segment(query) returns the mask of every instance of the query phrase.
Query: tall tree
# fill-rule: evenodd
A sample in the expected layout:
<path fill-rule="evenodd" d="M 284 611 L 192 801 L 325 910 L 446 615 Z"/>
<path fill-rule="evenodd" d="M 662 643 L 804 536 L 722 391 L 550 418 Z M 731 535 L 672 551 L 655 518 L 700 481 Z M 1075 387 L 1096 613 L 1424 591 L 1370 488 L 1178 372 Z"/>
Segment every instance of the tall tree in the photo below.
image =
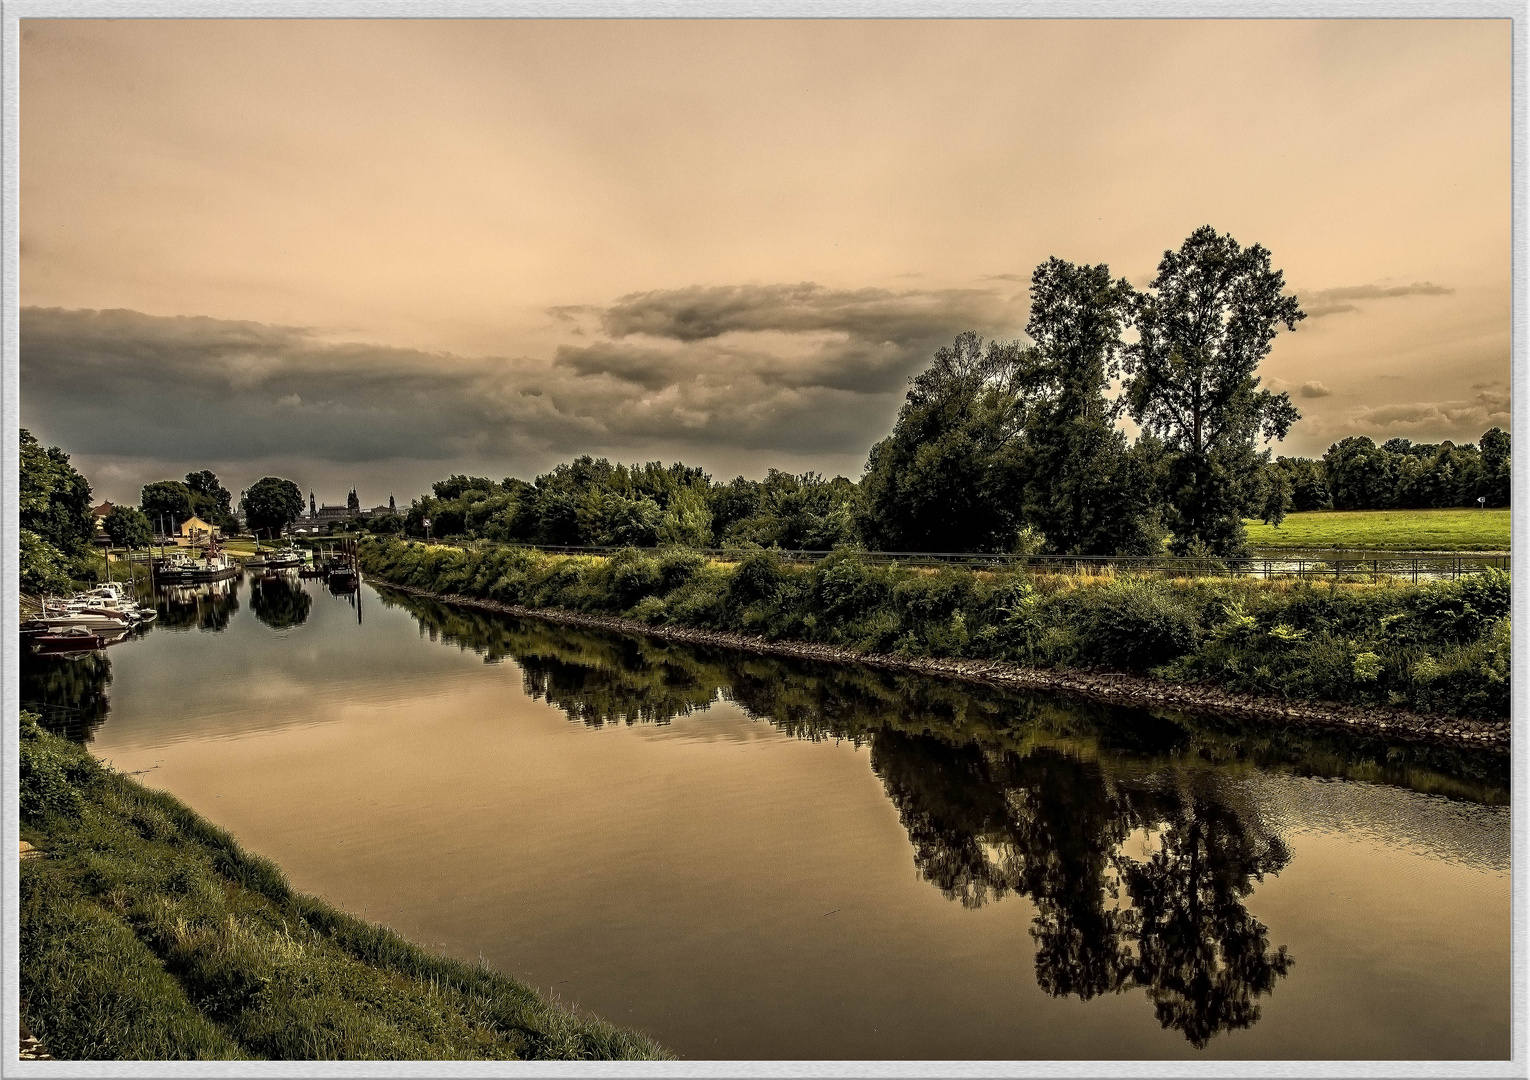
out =
<path fill-rule="evenodd" d="M 186 474 L 184 482 L 191 494 L 193 512 L 204 519 L 226 531 L 231 531 L 235 524 L 232 512 L 232 495 L 219 481 L 216 475 L 209 469 Z"/>
<path fill-rule="evenodd" d="M 1035 269 L 1030 290 L 1031 310 L 1026 332 L 1036 344 L 1025 374 L 1032 398 L 1025 433 L 1024 519 L 1046 537 L 1048 549 L 1061 554 L 1148 554 L 1158 549 L 1162 539 L 1149 524 L 1151 485 L 1144 483 L 1128 454 L 1125 434 L 1115 427 L 1120 404 L 1107 401 L 1105 391 L 1120 371 L 1121 331 L 1130 285 L 1112 280 L 1108 265 L 1080 266 L 1053 257 Z"/>
<path fill-rule="evenodd" d="M 1020 523 L 1019 493 L 1023 485 L 1019 470 L 1018 445 L 1025 421 L 1025 367 L 1029 352 L 1017 342 L 984 341 L 969 331 L 938 351 L 931 366 L 914 379 L 891 435 L 872 448 L 861 485 L 862 501 L 858 525 L 868 545 L 888 550 L 1005 551 L 1013 547 Z"/>
<path fill-rule="evenodd" d="M 1349 436 L 1330 446 L 1322 460 L 1327 484 L 1335 509 L 1380 509 L 1395 505 L 1398 480 L 1395 458 L 1401 455 L 1390 455 L 1367 436 Z"/>
<path fill-rule="evenodd" d="M 303 512 L 303 500 L 297 485 L 289 480 L 273 477 L 263 477 L 246 490 L 240 504 L 249 528 L 258 533 L 263 531 L 273 538 Z"/>
<path fill-rule="evenodd" d="M 91 487 L 87 479 L 71 466 L 69 455 L 57 447 L 43 447 L 27 429 L 19 429 L 20 448 L 18 484 L 20 528 L 32 532 L 66 556 L 80 555 L 88 550 L 94 534 L 94 522 L 91 516 Z"/>
<path fill-rule="evenodd" d="M 115 506 L 103 518 L 103 527 L 114 546 L 131 549 L 148 547 L 152 541 L 152 530 L 148 517 L 139 510 L 131 507 Z"/>
<path fill-rule="evenodd" d="M 1287 394 L 1258 389 L 1257 365 L 1268 355 L 1281 325 L 1292 331 L 1304 315 L 1294 297 L 1283 295 L 1283 274 L 1270 266 L 1270 253 L 1258 243 L 1245 249 L 1234 238 L 1203 225 L 1176 251 L 1166 251 L 1148 291 L 1133 296 L 1130 316 L 1139 338 L 1125 348 L 1126 396 L 1131 415 L 1143 428 L 1162 437 L 1169 451 L 1166 511 L 1176 553 L 1234 554 L 1244 548 L 1243 516 L 1250 511 L 1267 454 L 1255 451 L 1256 440 L 1282 438 L 1300 416 Z"/>
<path fill-rule="evenodd" d="M 140 500 L 140 509 L 157 528 L 171 532 L 194 513 L 192 490 L 182 481 L 165 480 L 148 484 L 141 489 Z"/>
<path fill-rule="evenodd" d="M 1482 473 L 1476 494 L 1486 499 L 1486 505 L 1496 507 L 1510 505 L 1510 437 L 1507 432 L 1495 427 L 1482 435 L 1479 442 L 1481 458 Z"/>

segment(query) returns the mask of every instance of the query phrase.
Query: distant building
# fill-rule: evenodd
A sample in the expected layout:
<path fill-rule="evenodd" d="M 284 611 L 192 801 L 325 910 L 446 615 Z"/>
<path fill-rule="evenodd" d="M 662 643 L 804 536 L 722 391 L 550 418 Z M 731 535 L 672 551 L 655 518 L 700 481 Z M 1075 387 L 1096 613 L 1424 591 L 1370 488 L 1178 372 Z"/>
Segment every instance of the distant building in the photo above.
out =
<path fill-rule="evenodd" d="M 293 523 L 305 532 L 325 532 L 331 525 L 354 518 L 365 520 L 379 516 L 398 513 L 395 499 L 391 494 L 387 505 L 381 505 L 366 509 L 361 508 L 357 491 L 353 488 L 348 493 L 345 505 L 317 504 L 314 494 L 310 492 L 309 510 L 307 516 Z"/>
<path fill-rule="evenodd" d="M 325 525 L 345 520 L 355 515 L 349 506 L 344 506 L 324 504 L 312 512 L 309 519 L 309 524 L 320 525 Z"/>
<path fill-rule="evenodd" d="M 104 518 L 114 509 L 114 505 L 109 501 L 105 501 L 101 504 L 93 508 L 91 513 L 95 529 L 97 533 L 104 532 Z"/>
<path fill-rule="evenodd" d="M 218 527 L 207 522 L 194 515 L 180 523 L 177 532 L 173 537 L 173 542 L 180 546 L 199 546 L 220 535 Z"/>

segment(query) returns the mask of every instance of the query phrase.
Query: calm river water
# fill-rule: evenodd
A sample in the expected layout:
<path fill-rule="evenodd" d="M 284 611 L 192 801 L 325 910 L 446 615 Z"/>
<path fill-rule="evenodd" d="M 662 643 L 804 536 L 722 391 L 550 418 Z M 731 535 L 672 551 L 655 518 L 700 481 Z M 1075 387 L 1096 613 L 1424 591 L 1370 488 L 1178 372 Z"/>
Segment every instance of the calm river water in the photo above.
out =
<path fill-rule="evenodd" d="M 160 597 L 161 620 L 143 635 L 81 660 L 25 658 L 21 694 L 119 768 L 171 792 L 282 866 L 295 886 L 458 958 L 484 960 L 569 1003 L 652 1034 L 687 1058 L 1503 1058 L 1510 1052 L 1509 820 L 1506 768 L 1500 759 L 1386 749 L 1314 735 L 1183 719 L 850 668 L 814 665 L 575 630 L 445 607 L 363 587 L 358 598 L 286 575 Z"/>

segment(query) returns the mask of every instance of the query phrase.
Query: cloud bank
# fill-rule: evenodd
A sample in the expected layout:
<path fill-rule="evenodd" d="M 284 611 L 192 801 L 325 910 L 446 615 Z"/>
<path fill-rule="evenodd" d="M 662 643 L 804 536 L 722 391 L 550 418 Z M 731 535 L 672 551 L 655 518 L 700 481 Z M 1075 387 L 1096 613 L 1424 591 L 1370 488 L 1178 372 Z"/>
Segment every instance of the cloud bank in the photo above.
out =
<path fill-rule="evenodd" d="M 834 290 L 807 283 L 688 288 L 630 294 L 607 307 L 560 308 L 551 313 L 590 342 L 560 346 L 547 358 L 469 357 L 362 343 L 328 344 L 314 329 L 197 317 L 162 317 L 133 312 L 24 308 L 21 314 L 22 420 L 71 451 L 99 460 L 218 461 L 250 463 L 305 460 L 346 466 L 391 459 L 496 461 L 509 473 L 593 449 L 698 461 L 721 449 L 861 455 L 889 429 L 909 376 L 923 367 L 937 347 L 965 329 L 1012 337 L 1021 319 L 1010 303 L 991 290 Z"/>
<path fill-rule="evenodd" d="M 1455 289 L 1425 281 L 1401 286 L 1360 285 L 1339 287 L 1323 290 L 1297 292 L 1298 298 L 1308 318 L 1313 319 L 1336 314 L 1360 311 L 1357 301 L 1416 296 L 1429 296 L 1452 295 Z"/>
<path fill-rule="evenodd" d="M 1341 413 L 1323 418 L 1312 426 L 1312 434 L 1317 437 L 1336 440 L 1351 435 L 1367 435 L 1379 441 L 1398 436 L 1433 442 L 1449 439 L 1456 442 L 1476 442 L 1484 432 L 1493 427 L 1511 429 L 1510 392 L 1507 384 L 1500 382 L 1473 387 L 1478 391 L 1470 397 L 1432 402 L 1413 402 L 1353 407 Z"/>

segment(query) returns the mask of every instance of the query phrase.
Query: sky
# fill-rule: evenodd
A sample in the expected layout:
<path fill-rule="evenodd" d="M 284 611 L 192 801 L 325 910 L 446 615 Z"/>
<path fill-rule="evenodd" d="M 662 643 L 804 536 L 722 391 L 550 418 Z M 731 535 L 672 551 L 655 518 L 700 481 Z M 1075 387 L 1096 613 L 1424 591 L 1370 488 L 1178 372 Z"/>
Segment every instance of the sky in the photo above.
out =
<path fill-rule="evenodd" d="M 1021 338 L 1031 270 L 1049 257 L 1099 264 L 1145 288 L 1163 254 L 1203 224 L 1266 248 L 1309 317 L 1279 338 L 1260 371 L 1265 386 L 1290 392 L 1303 416 L 1276 453 L 1316 455 L 1347 434 L 1465 442 L 1509 421 L 1511 273 L 1511 40 L 1508 20 L 1069 20 L 895 21 L 27 20 L 21 32 L 21 422 L 47 444 L 63 446 L 102 498 L 135 504 L 141 484 L 211 467 L 234 493 L 264 475 L 281 475 L 334 504 L 354 485 L 364 506 L 412 498 L 449 473 L 528 478 L 578 454 L 701 465 L 720 480 L 776 468 L 860 477 L 869 447 L 890 431 L 910 377 L 959 332 Z"/>

